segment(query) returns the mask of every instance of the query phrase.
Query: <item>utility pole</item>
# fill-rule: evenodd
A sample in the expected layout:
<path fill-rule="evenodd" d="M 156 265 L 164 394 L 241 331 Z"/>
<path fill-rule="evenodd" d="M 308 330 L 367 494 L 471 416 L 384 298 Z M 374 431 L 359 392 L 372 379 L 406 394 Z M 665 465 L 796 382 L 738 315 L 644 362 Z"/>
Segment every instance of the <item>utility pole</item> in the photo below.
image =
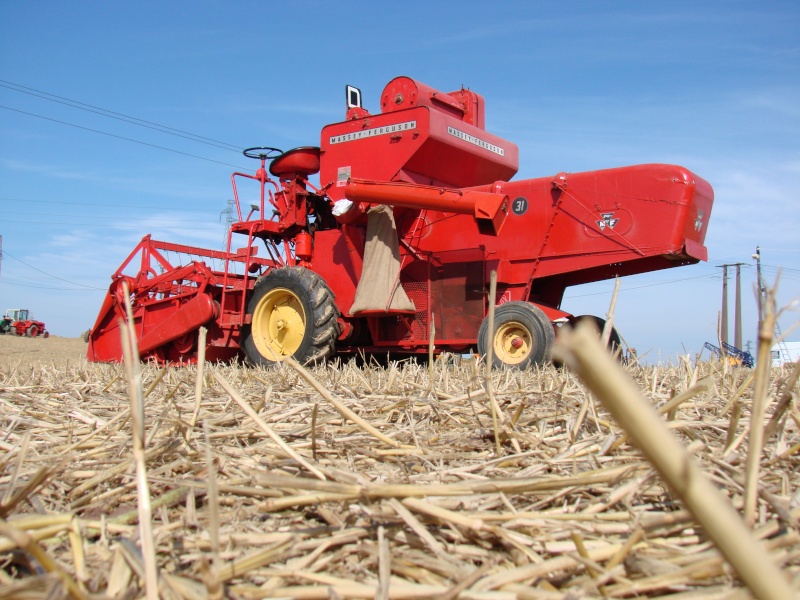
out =
<path fill-rule="evenodd" d="M 727 288 L 728 284 L 728 273 L 727 269 L 729 265 L 726 264 L 721 266 L 723 270 L 722 302 L 721 320 L 719 333 L 721 342 L 728 344 L 728 292 Z"/>
<path fill-rule="evenodd" d="M 719 332 L 720 341 L 728 344 L 728 282 L 728 267 L 736 267 L 735 329 L 734 332 L 734 347 L 741 349 L 742 342 L 741 301 L 741 291 L 740 268 L 744 263 L 734 263 L 732 264 L 724 264 L 719 266 L 723 271 L 722 308 L 720 319 Z"/>
<path fill-rule="evenodd" d="M 758 297 L 759 328 L 764 316 L 764 301 L 763 297 L 764 293 L 764 288 L 762 280 L 761 263 L 760 247 L 757 245 L 755 254 L 751 257 L 757 261 L 757 275 Z"/>
<path fill-rule="evenodd" d="M 740 269 L 743 263 L 735 263 L 736 271 L 736 287 L 735 292 L 736 296 L 735 301 L 735 321 L 734 344 L 735 347 L 741 349 L 742 347 L 742 325 L 741 302 L 741 286 Z"/>
<path fill-rule="evenodd" d="M 233 199 L 228 199 L 227 202 L 226 209 L 220 212 L 220 221 L 223 222 L 223 218 L 224 216 L 225 229 L 225 233 L 223 237 L 223 248 L 227 242 L 228 236 L 228 232 L 234 220 L 233 215 L 233 211 L 235 203 Z"/>
<path fill-rule="evenodd" d="M 759 312 L 759 332 L 764 318 L 766 288 L 763 283 L 761 267 L 761 260 L 760 247 L 756 246 L 756 252 L 751 257 L 757 261 L 758 308 Z M 779 322 L 776 315 L 774 326 L 773 335 L 773 343 L 777 342 L 778 349 L 778 353 L 777 357 L 782 361 L 787 360 L 791 361 L 791 357 L 782 334 Z"/>

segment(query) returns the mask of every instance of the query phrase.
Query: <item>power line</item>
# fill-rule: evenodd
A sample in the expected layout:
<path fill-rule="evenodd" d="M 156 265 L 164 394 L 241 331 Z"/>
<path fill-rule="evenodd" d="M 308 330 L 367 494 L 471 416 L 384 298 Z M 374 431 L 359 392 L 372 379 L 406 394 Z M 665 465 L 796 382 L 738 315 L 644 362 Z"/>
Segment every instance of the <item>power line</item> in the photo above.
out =
<path fill-rule="evenodd" d="M 246 170 L 246 168 L 236 165 L 177 150 L 114 134 L 64 121 L 29 112 L 9 107 L 1 104 L 0 108 L 57 123 L 119 139 L 170 152 L 210 162 L 232 167 L 236 169 Z"/>
<path fill-rule="evenodd" d="M 128 219 L 137 219 L 144 221 L 151 219 L 162 221 L 180 223 L 217 223 L 211 219 L 183 219 L 154 215 L 148 216 L 140 214 L 136 215 L 127 215 L 121 214 L 103 215 L 89 214 L 85 215 L 73 213 L 67 214 L 46 213 L 47 218 L 69 218 L 92 219 L 109 219 L 113 220 Z M 25 215 L 42 216 L 42 212 L 31 212 L 13 211 L 14 216 L 20 217 Z M 27 221 L 15 221 L 3 219 L 3 222 L 29 222 Z M 59 220 L 59 225 L 64 223 Z"/>
<path fill-rule="evenodd" d="M 241 148 L 236 145 L 209 138 L 163 125 L 81 102 L 4 80 L 0 80 L 0 86 L 17 92 L 26 94 L 103 116 L 172 135 L 232 151 L 241 152 Z"/>
<path fill-rule="evenodd" d="M 13 255 L 6 250 L 4 250 L 3 257 L 8 256 L 26 266 L 36 271 L 53 278 L 70 284 L 82 287 L 95 290 L 102 290 L 105 288 L 99 288 L 92 286 L 87 285 L 72 281 L 53 275 L 33 266 L 18 258 Z"/>
<path fill-rule="evenodd" d="M 632 287 L 626 287 L 624 291 L 629 291 L 664 285 L 705 278 L 716 278 L 716 273 L 701 275 L 693 277 L 685 278 L 649 284 Z M 606 295 L 612 293 L 611 291 L 604 291 L 602 292 L 598 292 L 586 294 L 572 295 L 565 292 L 565 298 L 577 298 L 601 295 Z"/>
<path fill-rule="evenodd" d="M 163 209 L 165 206 L 124 205 L 101 203 L 73 202 L 20 198 L 13 198 L 0 196 L 0 201 L 5 201 L 21 203 L 39 203 L 56 204 L 74 206 L 90 206 L 111 208 L 115 209 L 120 208 L 128 208 L 140 210 L 143 209 Z M 206 212 L 218 214 L 218 209 L 210 209 L 188 208 L 181 207 L 175 209 L 181 212 L 193 211 L 200 212 Z"/>
<path fill-rule="evenodd" d="M 161 220 L 164 224 L 151 224 L 153 223 L 135 224 L 117 223 L 113 224 L 103 223 L 67 222 L 63 222 L 55 223 L 51 221 L 10 220 L 8 219 L 3 219 L 3 223 L 12 223 L 46 225 L 57 227 L 101 228 L 108 230 L 113 229 L 141 229 L 146 228 L 196 231 L 201 230 L 215 231 L 220 227 L 220 223 L 214 222 L 210 222 L 206 225 L 188 226 L 174 225 L 170 225 L 168 220 Z M 205 222 L 196 221 L 200 224 Z"/>
<path fill-rule="evenodd" d="M 791 276 L 784 273 L 782 273 L 780 277 L 780 282 L 796 282 L 800 281 L 800 277 L 795 276 Z M 764 274 L 770 276 L 770 278 L 777 278 L 777 271 L 769 269 L 764 271 Z"/>
<path fill-rule="evenodd" d="M 18 283 L 10 282 L 5 279 L 0 281 L 0 285 L 9 285 L 17 287 L 22 287 L 55 291 L 72 291 L 87 292 L 99 290 L 104 290 L 107 288 L 94 288 L 94 287 L 87 289 L 46 286 L 42 286 Z"/>
<path fill-rule="evenodd" d="M 800 273 L 800 269 L 796 269 L 780 266 L 762 264 L 762 268 L 766 267 L 778 270 Z"/>

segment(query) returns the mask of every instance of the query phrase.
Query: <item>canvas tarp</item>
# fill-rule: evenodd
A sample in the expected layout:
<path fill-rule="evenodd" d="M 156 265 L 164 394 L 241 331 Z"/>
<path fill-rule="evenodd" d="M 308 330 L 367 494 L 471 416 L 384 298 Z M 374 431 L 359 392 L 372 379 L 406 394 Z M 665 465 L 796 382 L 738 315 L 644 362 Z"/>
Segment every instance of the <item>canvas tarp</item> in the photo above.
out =
<path fill-rule="evenodd" d="M 357 288 L 353 304 L 349 313 L 354 314 L 364 311 L 380 311 L 395 310 L 414 311 L 415 307 L 399 283 L 400 263 L 399 243 L 392 208 L 383 204 L 369 209 L 362 273 Z"/>

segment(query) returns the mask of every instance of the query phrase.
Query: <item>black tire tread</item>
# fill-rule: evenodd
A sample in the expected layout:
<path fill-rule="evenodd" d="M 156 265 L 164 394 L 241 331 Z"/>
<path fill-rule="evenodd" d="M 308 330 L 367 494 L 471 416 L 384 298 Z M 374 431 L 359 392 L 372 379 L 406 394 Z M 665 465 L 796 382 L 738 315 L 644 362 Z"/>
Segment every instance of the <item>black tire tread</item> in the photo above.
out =
<path fill-rule="evenodd" d="M 621 357 L 622 343 L 620 335 L 616 328 L 612 325 L 608 342 L 608 351 L 616 355 L 619 350 Z M 603 330 L 605 326 L 606 320 L 601 317 L 592 315 L 581 315 L 574 318 L 573 325 L 580 321 L 587 320 L 594 323 L 598 331 L 598 335 L 602 335 Z"/>
<path fill-rule="evenodd" d="M 335 343 L 339 335 L 338 317 L 339 313 L 334 301 L 334 295 L 323 279 L 317 274 L 303 267 L 280 267 L 271 270 L 256 281 L 253 293 L 265 286 L 269 289 L 273 286 L 278 287 L 286 285 L 287 280 L 300 286 L 306 293 L 312 314 L 307 316 L 308 321 L 313 324 L 310 341 L 303 354 L 294 358 L 304 364 L 314 364 L 323 362 L 332 356 L 335 350 Z M 260 360 L 250 356 L 250 352 L 245 347 L 245 354 L 248 361 L 253 364 L 276 364 L 262 356 Z M 249 337 L 249 328 L 244 333 L 245 338 Z"/>
<path fill-rule="evenodd" d="M 521 316 L 527 316 L 531 317 L 542 336 L 543 346 L 533 350 L 530 357 L 518 365 L 512 365 L 518 368 L 524 369 L 534 365 L 544 364 L 551 360 L 552 349 L 555 338 L 555 332 L 549 319 L 539 307 L 531 303 L 522 301 L 513 301 L 501 305 L 495 309 L 495 320 L 494 331 L 497 331 L 499 318 L 501 324 L 506 312 L 510 315 L 516 313 Z M 488 321 L 488 315 L 481 324 L 478 334 L 478 353 L 485 356 L 488 342 Z M 497 356 L 493 356 L 493 365 L 499 367 L 504 365 Z"/>

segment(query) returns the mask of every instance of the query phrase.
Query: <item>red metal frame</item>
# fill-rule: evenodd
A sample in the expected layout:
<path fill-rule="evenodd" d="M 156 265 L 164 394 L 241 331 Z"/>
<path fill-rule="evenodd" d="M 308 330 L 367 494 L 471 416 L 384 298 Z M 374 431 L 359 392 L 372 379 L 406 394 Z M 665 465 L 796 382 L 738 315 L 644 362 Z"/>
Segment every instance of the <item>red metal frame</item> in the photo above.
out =
<path fill-rule="evenodd" d="M 90 360 L 121 360 L 118 319 L 125 316 L 123 282 L 129 286 L 136 330 L 144 359 L 177 363 L 197 360 L 196 331 L 203 324 L 209 329 L 207 357 L 222 360 L 238 356 L 248 324 L 247 303 L 256 279 L 274 267 L 299 265 L 318 273 L 331 289 L 341 316 L 337 352 L 426 352 L 431 322 L 435 324 L 437 349 L 459 351 L 473 346 L 490 302 L 525 301 L 537 304 L 553 322 L 572 316 L 560 307 L 565 289 L 572 285 L 706 261 L 704 241 L 713 202 L 712 186 L 689 170 L 675 165 L 649 164 L 512 181 L 518 167 L 518 146 L 484 130 L 484 98 L 468 89 L 445 94 L 404 76 L 389 82 L 381 97 L 381 113 L 373 115 L 361 107 L 350 108 L 345 120 L 322 128 L 320 147 L 300 147 L 275 158 L 268 172 L 264 156 L 255 175 L 236 172 L 231 178 L 238 219 L 230 228 L 225 252 L 154 241 L 147 235 L 116 272 L 90 338 Z M 349 312 L 361 274 L 368 208 L 379 203 L 393 206 L 401 257 L 400 283 L 417 308 L 416 312 L 374 311 L 356 314 Z M 236 182 L 241 178 L 257 181 L 260 191 L 253 210 L 244 212 Z M 488 298 L 489 272 L 497 271 L 497 298 Z M 346 200 L 352 202 L 350 210 L 334 218 L 333 204 Z M 163 252 L 190 257 L 173 266 Z M 124 275 L 138 255 L 140 259 L 135 276 Z M 319 189 L 307 180 L 319 170 Z M 225 263 L 216 271 L 207 265 L 215 260 Z M 237 238 L 244 246 L 234 251 Z"/>

